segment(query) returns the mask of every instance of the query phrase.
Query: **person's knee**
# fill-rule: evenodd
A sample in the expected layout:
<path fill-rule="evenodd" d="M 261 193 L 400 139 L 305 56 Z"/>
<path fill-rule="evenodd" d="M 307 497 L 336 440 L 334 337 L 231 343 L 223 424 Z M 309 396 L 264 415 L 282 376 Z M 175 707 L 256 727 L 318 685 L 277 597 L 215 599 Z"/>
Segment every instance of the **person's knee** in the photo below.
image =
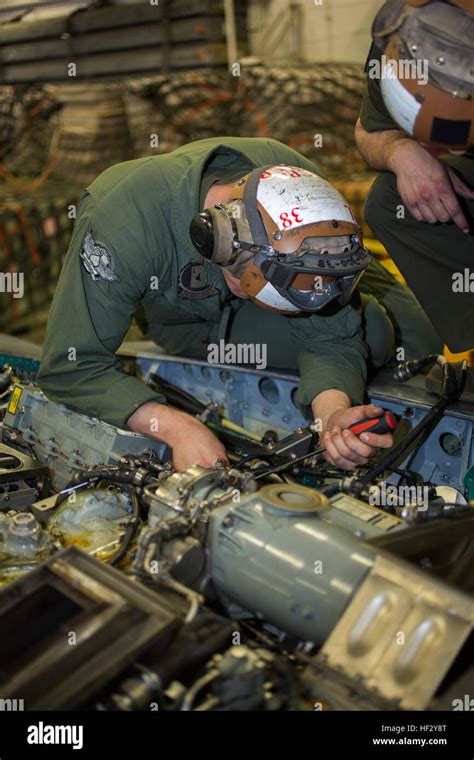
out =
<path fill-rule="evenodd" d="M 389 172 L 384 172 L 379 174 L 372 185 L 365 202 L 364 213 L 367 223 L 374 231 L 382 225 L 390 224 L 394 220 L 396 220 L 397 204 L 402 203 L 398 193 L 395 175 Z"/>

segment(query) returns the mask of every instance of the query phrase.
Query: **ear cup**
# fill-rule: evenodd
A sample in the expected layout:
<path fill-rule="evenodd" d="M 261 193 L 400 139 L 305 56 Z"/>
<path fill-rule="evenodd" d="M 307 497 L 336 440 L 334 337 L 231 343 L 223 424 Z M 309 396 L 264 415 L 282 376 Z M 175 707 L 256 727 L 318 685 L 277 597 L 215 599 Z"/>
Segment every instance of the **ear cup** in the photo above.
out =
<path fill-rule="evenodd" d="M 214 228 L 212 216 L 210 210 L 206 210 L 196 215 L 195 215 L 190 224 L 189 232 L 192 242 L 198 253 L 208 260 L 212 260 L 214 249 Z"/>
<path fill-rule="evenodd" d="M 189 231 L 192 242 L 199 254 L 208 260 L 223 267 L 230 267 L 238 264 L 241 258 L 244 262 L 252 255 L 246 251 L 238 252 L 233 244 L 238 240 L 248 240 L 250 233 L 245 214 L 243 210 L 243 201 L 235 200 L 224 206 L 219 204 L 203 211 L 196 215 L 191 222 Z"/>
<path fill-rule="evenodd" d="M 237 239 L 238 235 L 236 223 L 231 215 L 232 211 L 228 205 L 220 207 L 218 206 L 211 210 L 214 226 L 214 252 L 212 261 L 217 264 L 224 267 L 228 266 L 232 261 L 236 255 L 233 244 Z"/>

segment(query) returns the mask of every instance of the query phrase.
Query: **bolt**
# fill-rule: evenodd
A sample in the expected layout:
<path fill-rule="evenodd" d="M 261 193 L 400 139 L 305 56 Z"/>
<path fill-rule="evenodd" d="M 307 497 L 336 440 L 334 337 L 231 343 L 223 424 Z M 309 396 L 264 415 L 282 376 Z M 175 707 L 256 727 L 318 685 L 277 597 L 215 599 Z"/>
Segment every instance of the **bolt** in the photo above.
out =
<path fill-rule="evenodd" d="M 13 523 L 10 529 L 13 534 L 25 536 L 33 534 L 38 525 L 38 524 L 34 516 L 30 513 L 21 513 L 14 516 L 12 522 Z"/>

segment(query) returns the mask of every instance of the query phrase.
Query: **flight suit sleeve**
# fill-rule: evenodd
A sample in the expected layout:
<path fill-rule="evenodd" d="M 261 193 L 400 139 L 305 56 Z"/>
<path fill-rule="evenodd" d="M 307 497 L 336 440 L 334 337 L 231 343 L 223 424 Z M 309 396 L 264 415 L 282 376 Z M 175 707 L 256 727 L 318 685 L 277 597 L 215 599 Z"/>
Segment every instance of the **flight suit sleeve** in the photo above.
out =
<path fill-rule="evenodd" d="M 381 52 L 374 46 L 371 47 L 366 65 L 366 85 L 362 101 L 360 113 L 359 117 L 363 128 L 368 132 L 372 132 L 390 130 L 400 130 L 400 126 L 394 121 L 386 107 L 383 98 L 380 86 L 380 78 Z"/>
<path fill-rule="evenodd" d="M 362 336 L 360 313 L 349 304 L 335 314 L 325 316 L 320 313 L 301 319 L 289 318 L 290 325 L 296 344 L 299 348 L 298 361 L 300 376 L 300 382 L 295 397 L 295 401 L 306 418 L 312 419 L 311 403 L 315 396 L 325 390 L 339 390 L 345 392 L 351 400 L 352 405 L 358 405 L 364 402 L 365 387 L 367 375 L 367 361 L 368 350 Z"/>
<path fill-rule="evenodd" d="M 127 419 L 139 407 L 149 400 L 165 404 L 165 399 L 136 378 L 122 373 L 120 362 L 115 353 L 127 331 L 138 303 L 150 283 L 150 276 L 157 276 L 146 250 L 127 230 L 110 230 L 98 214 L 90 197 L 85 193 L 82 198 L 70 245 L 59 280 L 50 312 L 38 381 L 41 388 L 47 397 L 82 413 L 96 417 L 120 428 L 125 428 Z"/>

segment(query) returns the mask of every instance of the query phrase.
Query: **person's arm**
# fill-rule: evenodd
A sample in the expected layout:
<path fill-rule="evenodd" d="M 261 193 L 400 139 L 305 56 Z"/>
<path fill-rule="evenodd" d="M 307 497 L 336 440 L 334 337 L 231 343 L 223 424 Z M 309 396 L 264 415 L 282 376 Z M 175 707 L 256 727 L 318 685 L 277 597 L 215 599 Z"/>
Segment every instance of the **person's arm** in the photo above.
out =
<path fill-rule="evenodd" d="M 362 125 L 360 117 L 357 120 L 355 128 L 355 141 L 360 153 L 369 166 L 376 171 L 393 171 L 390 161 L 394 149 L 403 142 L 411 142 L 417 144 L 401 130 L 397 129 L 390 129 L 379 131 L 367 131 Z"/>
<path fill-rule="evenodd" d="M 163 441 L 173 450 L 173 467 L 179 471 L 185 470 L 196 464 L 210 468 L 214 467 L 218 458 L 228 465 L 226 449 L 216 436 L 197 419 L 188 414 L 161 404 L 150 402 L 139 407 L 127 421 L 128 427 L 135 432 L 157 438 Z"/>
<path fill-rule="evenodd" d="M 131 322 L 137 303 L 150 275 L 146 254 L 139 253 L 141 266 L 134 270 L 125 251 L 120 248 L 121 232 L 109 234 L 96 218 L 92 201 L 85 195 L 80 206 L 71 241 L 51 306 L 38 379 L 40 387 L 51 400 L 65 404 L 82 413 L 99 418 L 122 429 L 126 427 L 127 418 L 142 404 L 151 400 L 164 402 L 164 398 L 135 378 L 122 373 L 119 359 L 114 355 Z M 85 266 L 98 266 L 93 278 Z M 123 237 L 124 248 L 128 241 Z"/>
<path fill-rule="evenodd" d="M 355 126 L 355 138 L 359 151 L 370 167 L 378 171 L 390 171 L 396 175 L 398 190 L 403 204 L 416 220 L 431 223 L 452 221 L 464 232 L 469 232 L 469 226 L 458 200 L 458 196 L 470 199 L 474 199 L 474 191 L 465 184 L 454 169 L 446 166 L 424 147 L 401 129 L 388 111 L 382 96 L 379 79 L 370 75 L 372 60 L 381 62 L 381 51 L 374 47 L 370 51 L 367 68 L 366 86 L 361 105 L 360 115 Z M 373 69 L 380 71 L 380 65 Z"/>
<path fill-rule="evenodd" d="M 129 231 L 108 231 L 90 208 L 92 202 L 84 198 L 80 208 L 73 235 L 51 308 L 38 381 L 46 396 L 57 403 L 62 403 L 84 414 L 98 418 L 123 429 L 128 428 L 167 443 L 173 450 L 173 461 L 177 469 L 184 469 L 194 464 L 213 465 L 218 458 L 226 459 L 225 448 L 206 427 L 190 416 L 166 406 L 165 398 L 139 380 L 122 372 L 120 361 L 115 354 L 130 324 L 138 302 L 150 284 L 150 277 L 159 274 L 153 271 L 153 263 Z M 98 261 L 95 255 L 105 251 L 110 258 L 103 259 L 95 279 L 87 270 L 81 252 Z M 94 237 L 84 247 L 87 234 Z"/>
<path fill-rule="evenodd" d="M 367 417 L 376 416 L 382 413 L 381 409 L 363 403 L 365 393 L 367 348 L 362 338 L 360 314 L 350 304 L 331 316 L 316 315 L 302 319 L 290 319 L 290 325 L 297 344 L 300 348 L 298 359 L 300 374 L 300 381 L 295 400 L 306 416 L 313 415 L 321 424 L 321 444 L 327 447 L 325 457 L 330 463 L 349 469 L 367 462 L 369 457 L 373 456 L 377 447 L 388 447 L 392 445 L 392 437 L 369 434 L 364 443 L 346 428 Z"/>
<path fill-rule="evenodd" d="M 446 223 L 451 220 L 465 233 L 469 233 L 469 224 L 456 195 L 474 200 L 474 190 L 469 188 L 452 168 L 446 166 L 420 144 L 399 130 L 391 130 L 370 132 L 364 129 L 359 118 L 355 130 L 356 142 L 360 152 L 369 165 L 379 171 L 391 171 L 396 175 L 398 190 L 404 205 L 416 220 L 431 223 L 441 222 Z"/>

